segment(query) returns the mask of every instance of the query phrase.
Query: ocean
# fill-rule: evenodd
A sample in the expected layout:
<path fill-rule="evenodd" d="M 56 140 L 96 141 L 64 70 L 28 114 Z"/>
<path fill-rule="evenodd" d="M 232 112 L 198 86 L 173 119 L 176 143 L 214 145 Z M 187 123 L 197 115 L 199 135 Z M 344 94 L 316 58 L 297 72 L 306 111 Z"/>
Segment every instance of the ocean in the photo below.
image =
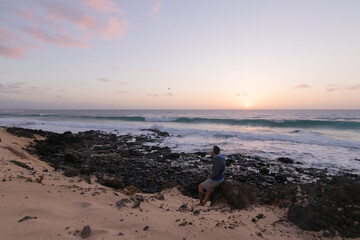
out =
<path fill-rule="evenodd" d="M 210 153 L 213 145 L 218 145 L 225 154 L 239 153 L 261 157 L 269 161 L 275 161 L 280 157 L 288 157 L 300 163 L 298 167 L 326 168 L 333 173 L 341 173 L 346 172 L 360 174 L 360 110 L 0 110 L 0 126 L 13 126 L 34 129 L 39 129 L 61 133 L 67 131 L 77 132 L 89 130 L 98 130 L 118 134 L 144 134 L 143 129 L 153 128 L 167 132 L 173 136 L 165 139 L 159 146 L 169 146 L 174 152 L 188 152 L 205 151 Z"/>

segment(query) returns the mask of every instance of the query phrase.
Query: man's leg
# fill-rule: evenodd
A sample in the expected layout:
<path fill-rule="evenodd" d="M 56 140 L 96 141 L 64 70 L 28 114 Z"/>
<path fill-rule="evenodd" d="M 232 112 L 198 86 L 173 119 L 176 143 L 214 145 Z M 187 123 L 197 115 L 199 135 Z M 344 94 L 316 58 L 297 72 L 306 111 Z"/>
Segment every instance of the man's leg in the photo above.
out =
<path fill-rule="evenodd" d="M 204 199 L 201 204 L 204 206 L 209 199 L 212 192 L 213 191 L 207 190 L 206 195 Z"/>
<path fill-rule="evenodd" d="M 202 202 L 204 194 L 204 190 L 202 186 L 201 185 L 200 183 L 198 186 L 199 196 L 200 204 L 203 205 L 203 200 Z"/>

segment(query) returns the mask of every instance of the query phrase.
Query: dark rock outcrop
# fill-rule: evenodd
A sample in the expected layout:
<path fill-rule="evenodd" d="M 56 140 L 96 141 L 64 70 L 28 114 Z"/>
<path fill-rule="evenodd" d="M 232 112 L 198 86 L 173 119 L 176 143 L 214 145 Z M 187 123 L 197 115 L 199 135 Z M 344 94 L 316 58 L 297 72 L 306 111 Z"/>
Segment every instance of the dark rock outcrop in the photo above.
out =
<path fill-rule="evenodd" d="M 215 192 L 217 191 L 219 193 L 214 193 L 214 197 L 212 199 L 212 203 L 215 202 L 224 201 L 220 198 L 224 198 L 231 204 L 232 208 L 238 209 L 242 209 L 258 201 L 259 197 L 259 193 L 257 193 L 258 190 L 253 188 L 245 183 L 242 183 L 237 181 L 233 179 L 228 179 L 223 181 L 219 186 Z"/>
<path fill-rule="evenodd" d="M 360 237 L 360 184 L 350 179 L 343 177 L 334 177 L 330 180 L 321 180 L 316 183 L 302 185 L 296 200 L 289 208 L 288 219 L 297 225 L 302 229 L 316 231 L 328 229 L 334 229 L 340 233 L 343 237 Z"/>

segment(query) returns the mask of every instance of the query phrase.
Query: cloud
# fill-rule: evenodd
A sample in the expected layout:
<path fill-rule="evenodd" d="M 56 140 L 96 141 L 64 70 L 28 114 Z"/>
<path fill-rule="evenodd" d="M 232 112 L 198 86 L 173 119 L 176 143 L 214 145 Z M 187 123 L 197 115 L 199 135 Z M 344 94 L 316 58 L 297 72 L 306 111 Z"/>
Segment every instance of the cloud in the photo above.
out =
<path fill-rule="evenodd" d="M 117 6 L 114 2 L 107 0 L 81 0 L 85 5 L 95 10 L 102 12 L 114 11 L 115 12 L 119 11 L 118 7 Z"/>
<path fill-rule="evenodd" d="M 332 92 L 342 90 L 359 90 L 360 88 L 360 84 L 347 85 L 331 84 L 329 85 L 327 85 L 326 91 L 328 92 Z"/>
<path fill-rule="evenodd" d="M 88 45 L 85 43 L 83 43 L 73 38 L 66 36 L 61 35 L 59 34 L 53 35 L 38 27 L 33 27 L 35 28 L 30 28 L 26 29 L 26 33 L 27 32 L 32 36 L 38 40 L 45 42 L 49 44 L 60 45 L 64 47 L 85 47 Z"/>
<path fill-rule="evenodd" d="M 12 46 L 0 45 L 0 56 L 4 56 L 5 57 L 19 59 L 17 58 L 22 58 L 25 54 L 25 50 L 23 48 L 19 47 Z"/>
<path fill-rule="evenodd" d="M 91 32 L 101 36 L 106 39 L 111 39 L 120 36 L 125 35 L 128 25 L 128 21 L 124 20 L 119 21 L 116 17 L 111 16 L 107 17 L 108 21 L 104 21 L 102 17 L 98 17 L 88 15 L 81 11 L 77 8 L 72 7 L 61 2 L 57 2 L 55 3 L 48 3 L 44 4 L 48 10 L 49 14 L 49 18 L 52 18 L 56 20 L 71 22 L 75 24 L 76 28 Z"/>
<path fill-rule="evenodd" d="M 24 85 L 26 85 L 26 83 L 22 82 L 14 82 L 16 83 L 5 84 L 1 84 L 0 87 L 0 92 L 6 94 L 6 93 L 15 94 L 20 94 L 26 92 L 26 89 L 24 89 Z"/>
<path fill-rule="evenodd" d="M 127 94 L 129 92 L 123 91 L 117 91 L 116 94 Z"/>
<path fill-rule="evenodd" d="M 0 56 L 2 56 L 10 58 L 21 58 L 25 56 L 25 53 L 27 49 L 37 46 L 30 44 L 23 39 L 23 38 L 16 34 L 10 32 L 0 26 Z"/>
<path fill-rule="evenodd" d="M 120 81 L 118 81 L 119 84 L 124 85 L 128 85 L 128 82 Z"/>
<path fill-rule="evenodd" d="M 295 85 L 294 89 L 305 89 L 312 88 L 307 84 L 300 84 L 296 86 Z"/>
<path fill-rule="evenodd" d="M 160 10 L 162 6 L 162 2 L 161 4 L 160 0 L 157 0 L 153 6 L 152 5 L 151 9 L 148 14 L 149 17 L 152 18 L 156 15 L 159 14 Z"/>
<path fill-rule="evenodd" d="M 249 94 L 245 93 L 235 93 L 236 96 L 247 96 Z"/>
<path fill-rule="evenodd" d="M 110 80 L 103 78 L 98 78 L 97 80 L 101 82 L 110 82 Z"/>
<path fill-rule="evenodd" d="M 166 94 L 165 95 L 165 96 L 172 97 L 175 95 L 172 93 L 168 93 Z"/>
<path fill-rule="evenodd" d="M 46 1 L 2 1 L 0 9 L 1 22 L 0 27 L 0 57 L 13 58 L 23 58 L 29 50 L 41 48 L 40 43 L 46 43 L 63 47 L 86 47 L 89 40 L 94 37 L 98 37 L 109 40 L 126 35 L 130 23 L 119 15 L 120 10 L 115 1 L 109 0 L 80 0 L 76 1 L 68 0 L 48 0 Z"/>
<path fill-rule="evenodd" d="M 156 94 L 151 93 L 146 95 L 149 95 L 147 96 L 154 97 L 158 97 L 158 95 Z"/>

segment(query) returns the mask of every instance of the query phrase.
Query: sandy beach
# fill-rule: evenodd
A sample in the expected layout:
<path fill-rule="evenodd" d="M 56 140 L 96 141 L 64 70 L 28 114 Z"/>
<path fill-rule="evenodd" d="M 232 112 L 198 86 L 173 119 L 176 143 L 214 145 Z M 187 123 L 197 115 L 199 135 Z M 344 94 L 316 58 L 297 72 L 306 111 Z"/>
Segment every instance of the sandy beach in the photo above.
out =
<path fill-rule="evenodd" d="M 29 144 L 33 139 L 14 136 L 7 132 L 5 128 L 0 128 L 0 225 L 1 239 L 80 239 L 84 238 L 91 239 L 275 239 L 323 239 L 323 231 L 315 232 L 303 231 L 286 219 L 287 210 L 272 206 L 251 206 L 243 210 L 231 210 L 228 206 L 197 206 L 198 201 L 182 195 L 177 188 L 163 190 L 160 195 L 137 193 L 133 195 L 127 195 L 121 190 L 116 190 L 102 186 L 94 181 L 90 184 L 77 177 L 66 177 L 33 155 L 28 154 L 23 148 Z M 31 170 L 17 165 L 13 161 L 25 163 Z M 92 229 L 90 233 L 82 232 L 87 225 Z M 340 236 L 332 239 L 342 239 Z"/>

